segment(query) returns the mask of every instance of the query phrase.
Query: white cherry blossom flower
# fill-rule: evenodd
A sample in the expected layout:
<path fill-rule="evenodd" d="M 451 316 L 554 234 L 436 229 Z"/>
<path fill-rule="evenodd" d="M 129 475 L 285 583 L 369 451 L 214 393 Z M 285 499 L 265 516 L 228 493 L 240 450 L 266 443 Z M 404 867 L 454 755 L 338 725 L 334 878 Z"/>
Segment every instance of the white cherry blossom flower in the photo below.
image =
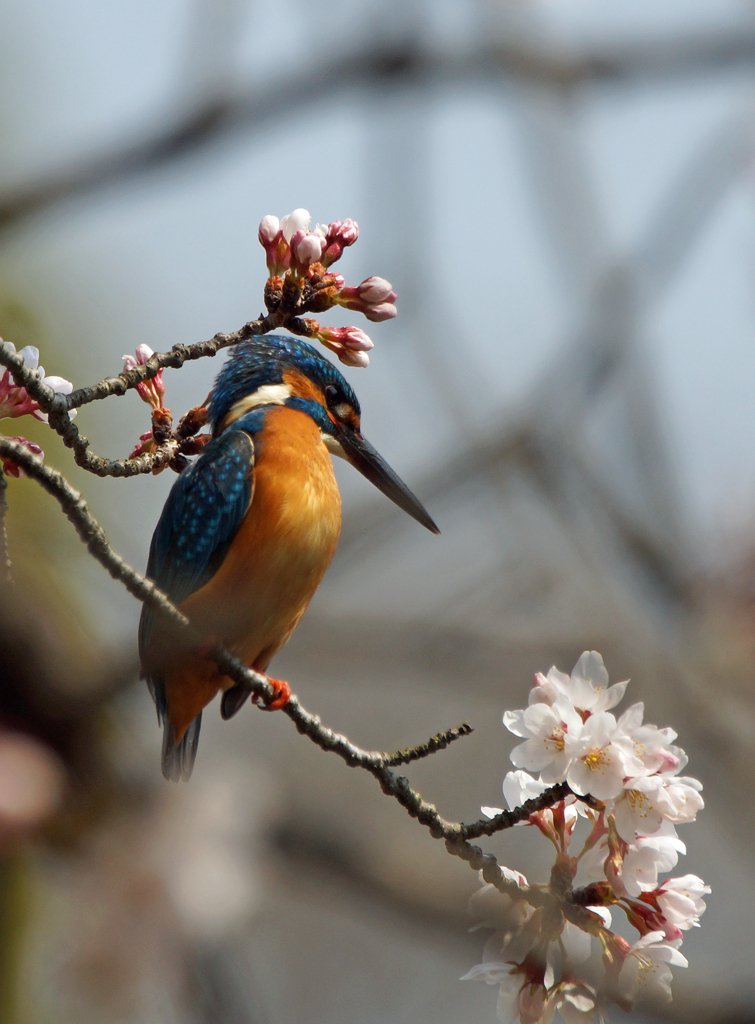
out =
<path fill-rule="evenodd" d="M 520 713 L 506 713 L 503 720 L 508 729 L 517 735 L 527 737 L 526 742 L 516 746 L 509 757 L 516 767 L 541 772 L 541 782 L 551 784 L 564 779 L 578 744 L 583 725 L 582 719 L 568 700 L 561 697 L 551 706 L 540 704 L 530 705 Z"/>
<path fill-rule="evenodd" d="M 702 879 L 692 873 L 677 878 L 667 879 L 660 887 L 656 895 L 658 905 L 667 921 L 684 931 L 699 926 L 699 918 L 707 908 L 702 896 L 711 892 L 711 888 L 704 883 Z"/>
<path fill-rule="evenodd" d="M 572 748 L 573 759 L 566 773 L 566 779 L 573 790 L 581 795 L 590 794 L 600 800 L 606 800 L 616 796 L 622 791 L 624 778 L 639 766 L 641 771 L 642 765 L 613 741 L 617 734 L 617 725 L 615 717 L 608 712 L 602 711 L 591 715 L 584 723 L 576 749 Z"/>
<path fill-rule="evenodd" d="M 686 757 L 680 749 L 672 746 L 673 741 L 677 738 L 677 733 L 671 728 L 660 729 L 651 724 L 642 724 L 644 712 L 644 704 L 640 702 L 633 705 L 622 714 L 618 721 L 618 730 L 626 736 L 626 741 L 631 744 L 631 750 L 642 763 L 647 773 L 678 771 Z"/>
<path fill-rule="evenodd" d="M 624 694 L 628 680 L 608 687 L 608 675 L 601 655 L 594 651 L 585 651 L 580 657 L 569 678 L 553 666 L 546 677 L 539 673 L 535 676 L 535 684 L 530 692 L 529 703 L 542 700 L 550 704 L 557 695 L 562 694 L 567 697 L 578 710 L 592 714 L 602 711 L 608 711 L 620 702 Z"/>
<path fill-rule="evenodd" d="M 681 940 L 670 942 L 664 941 L 663 933 L 655 930 L 640 938 L 629 950 L 619 973 L 618 984 L 620 994 L 632 1003 L 638 996 L 662 997 L 667 1000 L 671 999 L 670 983 L 672 979 L 671 971 L 668 965 L 687 967 L 689 962 L 678 950 Z"/>
<path fill-rule="evenodd" d="M 546 992 L 544 986 L 537 984 L 529 984 L 517 965 L 490 962 L 490 963 L 477 965 L 462 976 L 461 980 L 484 980 L 488 985 L 500 985 L 497 1003 L 497 1016 L 501 1024 L 513 1024 L 520 1021 L 524 1024 L 534 1024 L 541 1019 L 546 1000 Z"/>
<path fill-rule="evenodd" d="M 704 807 L 704 802 L 700 794 L 703 785 L 696 779 L 689 777 L 672 777 L 664 776 L 664 785 L 658 796 L 660 806 L 664 817 L 672 823 L 681 823 L 694 821 L 698 811 Z"/>
<path fill-rule="evenodd" d="M 572 672 L 566 694 L 578 709 L 592 713 L 607 711 L 616 706 L 621 701 L 629 680 L 608 686 L 608 674 L 601 655 L 594 651 L 585 651 L 580 657 Z"/>
<path fill-rule="evenodd" d="M 523 770 L 508 772 L 503 781 L 503 794 L 510 809 L 515 809 L 528 800 L 541 795 L 549 787 L 543 782 L 536 779 Z"/>
<path fill-rule="evenodd" d="M 658 873 L 672 870 L 677 865 L 679 853 L 686 854 L 686 846 L 677 836 L 658 835 L 656 836 L 639 838 L 629 848 L 623 860 L 621 871 L 621 881 L 629 895 L 637 896 L 642 892 L 650 892 L 658 886 Z"/>
<path fill-rule="evenodd" d="M 569 683 L 569 677 L 552 666 L 547 675 L 540 672 L 536 672 L 528 697 L 528 704 L 541 703 L 552 705 L 557 698 L 564 694 Z"/>
<path fill-rule="evenodd" d="M 660 794 L 663 789 L 663 780 L 657 776 L 641 776 L 628 778 L 624 781 L 623 790 L 617 797 L 613 806 L 616 828 L 622 839 L 629 844 L 633 843 L 637 836 L 649 836 L 657 832 L 661 826 L 663 818 L 660 801 Z"/>

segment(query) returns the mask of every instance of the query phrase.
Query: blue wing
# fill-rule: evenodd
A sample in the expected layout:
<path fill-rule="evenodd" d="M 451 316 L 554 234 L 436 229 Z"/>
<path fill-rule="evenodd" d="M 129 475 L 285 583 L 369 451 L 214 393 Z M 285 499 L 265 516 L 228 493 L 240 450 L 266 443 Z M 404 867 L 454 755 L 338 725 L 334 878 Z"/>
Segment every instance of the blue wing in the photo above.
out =
<path fill-rule="evenodd" d="M 206 583 L 215 573 L 249 507 L 253 490 L 254 447 L 251 437 L 244 430 L 231 430 L 210 442 L 196 462 L 180 475 L 169 495 L 151 543 L 147 574 L 175 603 L 179 603 Z"/>
<path fill-rule="evenodd" d="M 253 494 L 254 445 L 251 435 L 242 429 L 230 429 L 208 443 L 200 457 L 179 476 L 169 495 L 152 539 L 146 575 L 177 604 L 208 582 L 220 566 L 234 536 L 249 507 Z M 142 609 L 139 631 L 139 647 L 143 665 L 149 663 L 151 642 L 158 614 L 146 605 Z M 160 680 L 147 676 L 161 721 L 165 719 L 167 710 Z"/>

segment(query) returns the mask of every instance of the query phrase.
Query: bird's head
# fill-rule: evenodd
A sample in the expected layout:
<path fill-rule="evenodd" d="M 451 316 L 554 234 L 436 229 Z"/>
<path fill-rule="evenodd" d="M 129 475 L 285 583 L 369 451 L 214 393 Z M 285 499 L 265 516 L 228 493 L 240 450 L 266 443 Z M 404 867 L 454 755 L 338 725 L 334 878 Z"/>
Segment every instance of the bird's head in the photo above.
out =
<path fill-rule="evenodd" d="M 266 335 L 255 337 L 236 346 L 217 378 L 209 408 L 209 416 L 216 436 L 249 411 L 264 406 L 283 405 L 300 410 L 310 416 L 319 427 L 323 442 L 331 453 L 344 458 L 401 508 L 432 532 L 439 533 L 438 528 L 419 501 L 361 434 L 361 409 L 354 391 L 336 367 L 309 344 L 284 335 Z"/>

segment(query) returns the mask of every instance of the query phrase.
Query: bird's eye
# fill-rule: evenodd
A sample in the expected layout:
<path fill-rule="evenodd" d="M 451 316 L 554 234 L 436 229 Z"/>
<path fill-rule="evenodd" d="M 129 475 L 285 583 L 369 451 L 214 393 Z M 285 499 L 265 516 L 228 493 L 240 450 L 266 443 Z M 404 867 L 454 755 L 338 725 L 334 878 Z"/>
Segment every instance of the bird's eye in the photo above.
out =
<path fill-rule="evenodd" d="M 337 386 L 332 384 L 325 387 L 324 392 L 328 406 L 332 407 L 337 404 L 342 397 L 340 390 Z"/>

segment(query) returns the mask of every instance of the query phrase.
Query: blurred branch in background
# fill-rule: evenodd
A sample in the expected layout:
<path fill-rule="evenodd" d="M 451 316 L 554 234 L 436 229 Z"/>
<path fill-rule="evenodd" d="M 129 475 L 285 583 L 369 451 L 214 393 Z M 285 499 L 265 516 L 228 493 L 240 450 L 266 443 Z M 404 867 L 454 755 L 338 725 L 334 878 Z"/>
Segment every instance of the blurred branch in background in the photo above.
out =
<path fill-rule="evenodd" d="M 97 158 L 52 174 L 0 200 L 0 230 L 11 228 L 61 202 L 88 195 L 219 146 L 241 135 L 249 135 L 291 112 L 317 107 L 344 90 L 370 91 L 389 85 L 412 91 L 436 84 L 477 84 L 487 87 L 498 79 L 513 80 L 528 85 L 564 87 L 596 82 L 626 86 L 691 76 L 709 75 L 738 66 L 748 67 L 755 54 L 755 32 L 723 32 L 715 34 L 708 31 L 663 39 L 645 39 L 580 53 L 555 49 L 550 41 L 508 38 L 483 44 L 471 54 L 435 53 L 412 43 L 398 47 L 359 43 L 349 52 L 341 54 L 335 67 L 329 57 L 303 77 L 266 87 L 219 95 L 224 76 L 217 78 L 206 68 L 204 88 L 210 97 L 169 125 Z M 232 26 L 233 5 L 227 5 Z"/>

